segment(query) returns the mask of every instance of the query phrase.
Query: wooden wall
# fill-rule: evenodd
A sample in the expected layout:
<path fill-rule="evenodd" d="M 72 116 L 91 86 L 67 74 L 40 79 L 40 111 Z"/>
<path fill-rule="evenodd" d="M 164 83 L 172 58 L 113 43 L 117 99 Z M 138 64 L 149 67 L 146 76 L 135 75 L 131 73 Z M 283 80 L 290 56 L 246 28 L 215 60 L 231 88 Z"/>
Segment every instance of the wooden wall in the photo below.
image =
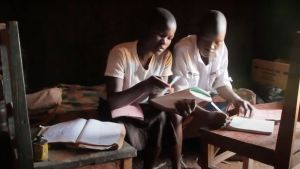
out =
<path fill-rule="evenodd" d="M 135 39 L 143 28 L 140 19 L 147 9 L 158 6 L 164 7 L 170 10 L 177 17 L 178 28 L 174 42 L 197 29 L 196 24 L 199 17 L 204 10 L 213 9 L 221 10 L 226 16 L 228 20 L 228 32 L 226 38 L 226 43 L 229 50 L 230 67 L 229 71 L 233 78 L 235 87 L 249 87 L 250 82 L 249 78 L 251 61 L 253 57 L 257 57 L 270 59 L 280 56 L 288 56 L 291 34 L 294 30 L 296 24 L 295 20 L 300 18 L 297 11 L 300 7 L 296 5 L 297 1 L 290 2 L 286 1 L 284 3 L 278 0 L 268 2 L 231 0 L 221 1 L 212 0 L 208 1 L 192 0 L 133 0 L 129 1 L 117 0 L 54 0 L 36 1 L 4 0 L 0 7 L 0 20 L 8 20 L 15 19 L 19 21 L 27 86 L 29 92 L 61 83 L 69 83 L 87 85 L 99 84 L 104 82 L 103 75 L 109 50 L 118 43 Z"/>

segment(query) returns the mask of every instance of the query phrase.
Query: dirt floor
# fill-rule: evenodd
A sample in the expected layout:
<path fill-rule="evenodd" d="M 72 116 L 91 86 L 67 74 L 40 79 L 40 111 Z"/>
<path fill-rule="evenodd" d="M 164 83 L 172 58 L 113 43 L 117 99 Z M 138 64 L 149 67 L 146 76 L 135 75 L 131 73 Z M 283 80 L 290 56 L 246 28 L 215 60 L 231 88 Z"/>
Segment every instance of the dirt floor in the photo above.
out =
<path fill-rule="evenodd" d="M 183 161 L 182 168 L 195 169 L 200 169 L 202 168 L 197 165 L 197 154 L 196 150 L 197 150 L 201 149 L 195 140 L 189 140 L 184 142 L 182 157 L 183 155 Z M 229 161 L 229 160 L 224 162 L 217 165 L 217 169 L 242 169 L 242 162 L 238 160 L 240 159 L 237 157 Z M 163 152 L 161 156 L 158 161 L 157 161 L 154 169 L 171 169 L 171 163 L 169 159 L 167 157 L 168 152 Z M 133 169 L 142 169 L 142 165 L 143 163 L 141 155 L 140 155 L 133 160 Z M 271 166 L 266 165 L 262 163 L 255 161 L 254 164 L 254 168 L 252 169 L 273 169 L 273 167 Z"/>

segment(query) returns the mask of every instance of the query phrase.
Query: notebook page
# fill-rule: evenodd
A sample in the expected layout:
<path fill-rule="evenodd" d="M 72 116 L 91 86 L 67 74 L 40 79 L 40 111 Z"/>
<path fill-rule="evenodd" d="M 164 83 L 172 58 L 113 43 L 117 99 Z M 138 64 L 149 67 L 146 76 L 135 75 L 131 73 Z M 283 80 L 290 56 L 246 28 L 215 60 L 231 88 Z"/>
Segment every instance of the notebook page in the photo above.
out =
<path fill-rule="evenodd" d="M 258 119 L 264 119 L 278 121 L 282 118 L 281 117 L 282 109 L 260 109 L 257 108 L 253 109 L 253 118 Z"/>
<path fill-rule="evenodd" d="M 140 104 L 130 104 L 132 105 L 127 105 L 113 110 L 111 111 L 112 117 L 113 118 L 115 118 L 124 116 L 133 117 L 135 118 L 144 119 L 144 116 L 143 111 L 139 105 Z"/>
<path fill-rule="evenodd" d="M 77 141 L 77 143 L 82 143 L 94 145 L 109 145 L 116 144 L 120 142 L 120 139 L 123 140 L 125 136 L 125 128 L 123 124 L 121 124 L 110 122 L 103 122 L 98 120 L 90 119 L 89 119 L 80 136 Z"/>
<path fill-rule="evenodd" d="M 229 129 L 240 131 L 250 132 L 251 133 L 270 134 L 273 132 L 274 126 L 274 121 L 260 120 L 261 119 L 246 118 L 235 116 L 232 120 L 227 127 Z"/>
<path fill-rule="evenodd" d="M 46 140 L 50 143 L 55 142 L 70 142 L 75 143 L 83 128 L 86 122 L 86 120 L 81 118 L 79 119 L 78 119 L 66 122 L 58 123 L 58 124 L 47 127 L 47 128 L 42 134 Z"/>

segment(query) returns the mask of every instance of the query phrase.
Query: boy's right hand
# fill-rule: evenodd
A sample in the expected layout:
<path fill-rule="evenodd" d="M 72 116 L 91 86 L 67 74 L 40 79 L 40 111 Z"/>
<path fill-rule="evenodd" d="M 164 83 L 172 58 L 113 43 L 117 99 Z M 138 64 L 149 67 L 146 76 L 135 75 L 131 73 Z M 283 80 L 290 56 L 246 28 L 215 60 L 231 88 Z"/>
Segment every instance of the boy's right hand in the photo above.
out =
<path fill-rule="evenodd" d="M 149 94 L 159 95 L 165 88 L 169 88 L 170 86 L 169 84 L 165 82 L 159 77 L 155 76 L 151 76 L 151 77 L 146 80 L 145 80 L 143 85 L 145 85 L 147 92 L 151 93 Z"/>

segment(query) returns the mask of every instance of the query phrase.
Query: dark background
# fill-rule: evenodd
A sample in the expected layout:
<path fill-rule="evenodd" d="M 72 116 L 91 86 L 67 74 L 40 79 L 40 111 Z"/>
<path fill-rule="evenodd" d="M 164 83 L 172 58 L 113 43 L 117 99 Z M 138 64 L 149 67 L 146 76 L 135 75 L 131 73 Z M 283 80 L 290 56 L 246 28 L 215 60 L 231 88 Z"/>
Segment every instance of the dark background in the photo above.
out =
<path fill-rule="evenodd" d="M 104 82 L 104 73 L 108 52 L 115 44 L 136 39 L 137 35 L 143 30 L 143 23 L 141 19 L 148 9 L 159 6 L 169 9 L 176 16 L 178 27 L 173 44 L 183 37 L 194 32 L 197 28 L 196 24 L 202 12 L 211 9 L 221 10 L 228 19 L 228 29 L 225 41 L 229 51 L 229 72 L 234 80 L 233 87 L 251 87 L 250 72 L 252 58 L 259 58 L 271 60 L 278 58 L 288 59 L 296 30 L 300 30 L 300 4 L 297 0 L 283 1 L 276 0 L 252 1 L 226 0 L 222 1 L 208 0 L 135 0 L 129 1 L 115 0 L 45 0 L 41 2 L 13 0 L 1 0 L 0 7 L 0 21 L 15 20 L 19 21 L 20 34 L 27 87 L 28 92 L 34 91 L 61 83 L 88 85 L 96 85 Z"/>

